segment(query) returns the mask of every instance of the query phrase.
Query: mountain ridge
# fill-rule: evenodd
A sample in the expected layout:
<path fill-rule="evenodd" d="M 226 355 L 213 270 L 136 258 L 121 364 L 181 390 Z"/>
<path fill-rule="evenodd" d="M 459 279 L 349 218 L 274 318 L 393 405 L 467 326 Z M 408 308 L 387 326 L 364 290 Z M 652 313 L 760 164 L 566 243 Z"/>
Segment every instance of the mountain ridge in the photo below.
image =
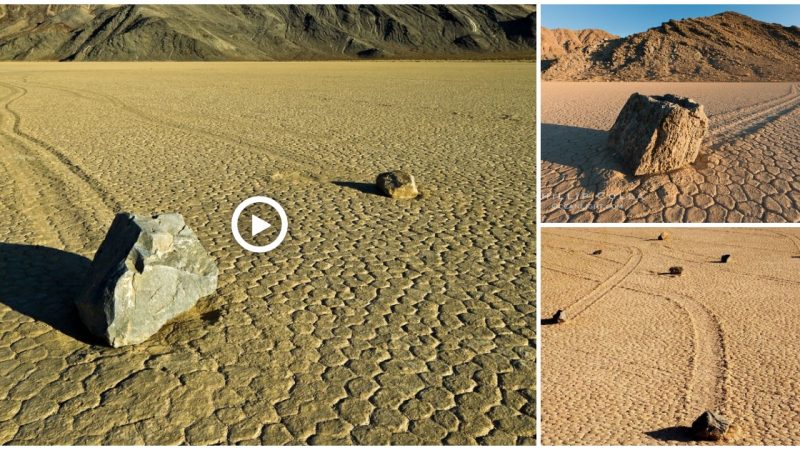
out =
<path fill-rule="evenodd" d="M 762 22 L 736 12 L 724 12 L 713 16 L 669 21 L 640 33 L 587 46 L 566 54 L 553 61 L 542 73 L 543 80 L 587 81 L 800 81 L 800 28 Z"/>
<path fill-rule="evenodd" d="M 602 42 L 609 39 L 616 39 L 620 37 L 600 29 L 579 29 L 551 28 L 541 27 L 541 33 L 540 37 L 541 45 L 542 60 L 553 60 L 584 47 Z"/>
<path fill-rule="evenodd" d="M 388 59 L 481 59 L 490 58 L 535 59 L 536 36 L 535 27 L 536 8 L 532 5 L 178 5 L 7 5 L 0 7 L 0 60 L 89 61 L 182 60 L 294 60 L 383 58 Z"/>

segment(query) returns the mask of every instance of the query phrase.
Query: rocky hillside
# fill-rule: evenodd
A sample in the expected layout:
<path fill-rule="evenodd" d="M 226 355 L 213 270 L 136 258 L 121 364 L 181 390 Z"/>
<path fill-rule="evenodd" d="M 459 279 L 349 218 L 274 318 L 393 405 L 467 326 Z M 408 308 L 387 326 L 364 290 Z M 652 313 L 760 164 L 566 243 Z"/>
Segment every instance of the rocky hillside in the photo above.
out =
<path fill-rule="evenodd" d="M 636 81 L 645 80 L 674 81 L 783 81 L 800 79 L 800 28 L 765 23 L 737 13 L 725 12 L 714 16 L 677 21 L 673 20 L 641 33 L 588 46 L 562 56 L 547 67 L 543 74 L 544 80 L 617 80 Z"/>
<path fill-rule="evenodd" d="M 121 6 L 35 5 L 11 5 L 0 7 L 0 60 L 235 60 L 386 58 L 535 58 L 535 6 L 502 5 L 483 6 L 395 5 L 125 5 Z"/>
<path fill-rule="evenodd" d="M 561 29 L 549 29 L 542 26 L 540 39 L 541 43 L 542 60 L 548 61 L 557 59 L 568 53 L 576 51 L 584 47 L 602 42 L 611 39 L 615 39 L 619 37 L 603 30 L 595 29 L 583 29 L 579 30 Z"/>

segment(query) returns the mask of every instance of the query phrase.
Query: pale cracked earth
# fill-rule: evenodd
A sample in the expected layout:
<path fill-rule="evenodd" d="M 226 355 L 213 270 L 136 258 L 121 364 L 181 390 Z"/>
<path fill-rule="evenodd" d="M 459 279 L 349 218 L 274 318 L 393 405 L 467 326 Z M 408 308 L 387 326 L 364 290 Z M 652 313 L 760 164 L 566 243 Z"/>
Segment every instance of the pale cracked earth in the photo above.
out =
<path fill-rule="evenodd" d="M 531 63 L 350 62 L 346 63 L 9 63 L 0 65 L 0 240 L 0 444 L 271 444 L 294 443 L 343 444 L 534 444 L 535 376 L 534 269 L 535 65 Z M 81 326 L 71 299 L 116 210 L 182 213 L 221 268 L 219 290 L 143 344 L 114 350 L 97 344 Z M 290 220 L 289 235 L 280 248 L 266 255 L 248 254 L 234 242 L 228 225 L 235 205 L 251 195 L 269 195 L 285 206 Z M 425 197 L 414 201 L 395 201 L 375 194 L 372 185 L 377 172 L 404 167 L 415 174 Z"/>
<path fill-rule="evenodd" d="M 542 87 L 542 179 L 542 220 L 549 222 L 800 222 L 800 89 L 798 83 L 641 83 L 547 82 Z M 710 130 L 700 157 L 692 166 L 662 175 L 635 178 L 606 147 L 607 134 L 628 97 L 635 92 L 651 95 L 670 93 L 694 98 L 704 105 L 710 120 Z"/>
<path fill-rule="evenodd" d="M 796 301 L 800 282 L 800 228 L 671 228 L 666 242 L 655 239 L 662 230 L 654 228 L 547 228 L 542 230 L 542 318 L 549 318 L 559 309 L 565 310 L 569 321 L 558 325 L 542 320 L 542 444 L 696 444 L 687 427 L 705 410 L 717 411 L 733 419 L 738 431 L 729 444 L 800 445 L 800 327 L 800 302 Z M 666 275 L 671 265 L 684 267 L 682 276 Z M 722 254 L 731 254 L 728 264 L 720 263 Z"/>

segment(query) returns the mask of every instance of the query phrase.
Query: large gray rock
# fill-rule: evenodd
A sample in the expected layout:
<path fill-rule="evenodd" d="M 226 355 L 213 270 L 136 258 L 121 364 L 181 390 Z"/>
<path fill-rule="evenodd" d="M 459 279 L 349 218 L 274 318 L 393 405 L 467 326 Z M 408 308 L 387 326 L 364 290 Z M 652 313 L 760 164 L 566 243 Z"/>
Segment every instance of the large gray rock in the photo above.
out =
<path fill-rule="evenodd" d="M 197 300 L 214 292 L 217 286 L 218 268 L 180 214 L 173 213 L 150 216 L 119 213 L 115 218 L 91 265 L 90 272 L 76 301 L 81 319 L 92 333 L 100 337 L 113 347 L 141 343 L 154 334 L 169 320 L 193 307 Z"/>
<path fill-rule="evenodd" d="M 702 106 L 691 99 L 668 95 L 651 97 L 634 92 L 625 104 L 609 133 L 608 147 L 619 155 L 636 176 L 651 174 L 665 173 L 688 165 L 694 162 L 698 155 L 708 128 L 708 119 Z"/>
<path fill-rule="evenodd" d="M 390 197 L 397 199 L 415 199 L 420 195 L 416 185 L 414 177 L 410 173 L 400 170 L 393 170 L 393 171 L 382 173 L 377 176 L 376 183 L 381 192 Z"/>

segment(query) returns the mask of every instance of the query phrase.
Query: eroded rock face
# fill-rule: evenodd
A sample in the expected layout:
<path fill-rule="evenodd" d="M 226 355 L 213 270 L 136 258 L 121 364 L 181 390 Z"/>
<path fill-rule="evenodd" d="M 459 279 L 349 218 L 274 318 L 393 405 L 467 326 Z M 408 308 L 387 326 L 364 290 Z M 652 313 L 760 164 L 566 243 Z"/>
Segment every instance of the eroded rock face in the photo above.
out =
<path fill-rule="evenodd" d="M 169 320 L 193 307 L 199 299 L 214 292 L 217 286 L 218 270 L 214 261 L 206 251 L 180 214 L 173 213 L 150 216 L 119 213 L 115 218 L 91 265 L 90 272 L 76 301 L 81 318 L 90 331 L 114 347 L 141 343 L 154 334 Z"/>
<path fill-rule="evenodd" d="M 416 185 L 414 177 L 410 173 L 400 170 L 393 170 L 393 171 L 382 173 L 377 176 L 376 183 L 381 192 L 390 197 L 397 199 L 413 199 L 419 197 L 419 192 Z"/>
<path fill-rule="evenodd" d="M 694 421 L 691 428 L 693 433 L 697 439 L 702 440 L 718 441 L 724 439 L 731 428 L 732 421 L 724 416 L 709 411 L 705 411 Z"/>
<path fill-rule="evenodd" d="M 694 162 L 698 155 L 708 128 L 708 119 L 702 106 L 691 99 L 669 95 L 652 97 L 634 93 L 625 104 L 609 133 L 608 147 L 617 154 L 636 176 L 663 173 L 684 167 Z"/>

